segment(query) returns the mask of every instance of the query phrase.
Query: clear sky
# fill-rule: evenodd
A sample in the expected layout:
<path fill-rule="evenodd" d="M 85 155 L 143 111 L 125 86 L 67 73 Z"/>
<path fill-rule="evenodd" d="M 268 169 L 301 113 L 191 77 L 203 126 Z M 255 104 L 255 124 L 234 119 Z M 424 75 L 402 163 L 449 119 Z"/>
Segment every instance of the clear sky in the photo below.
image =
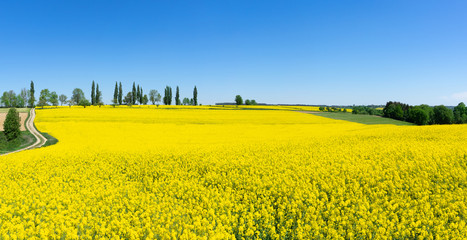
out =
<path fill-rule="evenodd" d="M 22 1 L 0 0 L 0 91 L 13 90 L 17 93 L 33 80 L 36 86 L 36 98 L 41 89 L 45 88 L 70 96 L 74 87 L 82 88 L 89 99 L 92 79 L 99 83 L 105 103 L 111 103 L 115 81 L 122 82 L 125 94 L 134 81 L 141 85 L 147 94 L 151 88 L 163 93 L 164 86 L 180 87 L 182 97 L 192 97 L 193 86 L 197 85 L 200 103 L 233 102 L 236 94 L 264 103 L 337 104 L 383 104 L 392 99 L 410 104 L 455 105 L 461 101 L 467 101 L 467 1 L 409 1 L 405 0 L 359 1 L 242 1 L 238 0 L 212 1 L 77 1 Z"/>

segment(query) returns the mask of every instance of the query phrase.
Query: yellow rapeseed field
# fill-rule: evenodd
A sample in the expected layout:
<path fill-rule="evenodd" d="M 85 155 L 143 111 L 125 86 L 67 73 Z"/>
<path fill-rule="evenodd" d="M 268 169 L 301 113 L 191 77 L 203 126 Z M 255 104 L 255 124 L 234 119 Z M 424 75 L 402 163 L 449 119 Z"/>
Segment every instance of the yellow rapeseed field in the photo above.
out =
<path fill-rule="evenodd" d="M 36 127 L 41 131 L 47 132 L 59 140 L 57 145 L 0 157 L 0 239 L 278 239 L 467 239 L 467 125 L 421 126 L 366 125 L 330 119 L 292 111 L 288 107 L 264 109 L 237 110 L 233 107 L 162 107 L 104 107 L 37 109 Z"/>

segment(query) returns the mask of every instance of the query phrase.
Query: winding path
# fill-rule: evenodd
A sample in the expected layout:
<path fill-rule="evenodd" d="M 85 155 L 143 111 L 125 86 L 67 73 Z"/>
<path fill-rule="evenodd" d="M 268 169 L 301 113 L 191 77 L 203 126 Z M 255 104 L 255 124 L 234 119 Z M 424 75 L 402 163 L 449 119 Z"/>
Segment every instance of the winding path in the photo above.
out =
<path fill-rule="evenodd" d="M 30 116 L 25 124 L 26 129 L 32 134 L 33 134 L 36 139 L 36 142 L 31 145 L 21 149 L 11 152 L 3 154 L 4 155 L 15 153 L 26 150 L 40 147 L 44 145 L 46 143 L 47 139 L 41 134 L 39 132 L 34 126 L 35 113 L 35 109 L 33 107 L 30 111 Z"/>

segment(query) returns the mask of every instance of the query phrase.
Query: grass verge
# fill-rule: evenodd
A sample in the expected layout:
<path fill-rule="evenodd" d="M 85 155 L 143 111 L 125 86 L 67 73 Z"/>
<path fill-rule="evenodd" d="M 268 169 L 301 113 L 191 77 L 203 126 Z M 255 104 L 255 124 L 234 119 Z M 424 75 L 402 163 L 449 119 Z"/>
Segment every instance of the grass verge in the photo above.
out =
<path fill-rule="evenodd" d="M 413 124 L 408 122 L 391 119 L 378 116 L 371 115 L 355 114 L 339 112 L 313 112 L 314 115 L 319 116 L 325 117 L 338 120 L 342 120 L 359 123 L 364 124 L 372 125 L 379 124 L 389 124 L 402 126 L 407 125 L 415 125 Z"/>
<path fill-rule="evenodd" d="M 5 136 L 3 132 L 0 132 L 0 154 L 2 154 L 18 150 L 31 145 L 35 142 L 35 137 L 28 131 L 22 131 L 20 137 L 16 139 L 11 141 L 7 141 Z"/>

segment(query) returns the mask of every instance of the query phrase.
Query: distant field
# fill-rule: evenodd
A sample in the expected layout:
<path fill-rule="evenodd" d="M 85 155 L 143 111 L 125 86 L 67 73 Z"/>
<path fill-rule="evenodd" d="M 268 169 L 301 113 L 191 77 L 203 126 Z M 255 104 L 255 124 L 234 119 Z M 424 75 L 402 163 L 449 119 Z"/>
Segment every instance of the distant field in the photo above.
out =
<path fill-rule="evenodd" d="M 16 110 L 21 113 L 27 113 L 29 110 L 29 108 L 17 108 Z M 0 108 L 0 113 L 8 113 L 9 109 L 10 108 Z"/>
<path fill-rule="evenodd" d="M 319 116 L 325 117 L 338 120 L 343 120 L 348 121 L 365 124 L 371 125 L 380 124 L 404 125 L 414 125 L 414 124 L 407 122 L 376 116 L 370 115 L 352 114 L 348 113 L 328 112 L 313 112 L 314 115 Z"/>

